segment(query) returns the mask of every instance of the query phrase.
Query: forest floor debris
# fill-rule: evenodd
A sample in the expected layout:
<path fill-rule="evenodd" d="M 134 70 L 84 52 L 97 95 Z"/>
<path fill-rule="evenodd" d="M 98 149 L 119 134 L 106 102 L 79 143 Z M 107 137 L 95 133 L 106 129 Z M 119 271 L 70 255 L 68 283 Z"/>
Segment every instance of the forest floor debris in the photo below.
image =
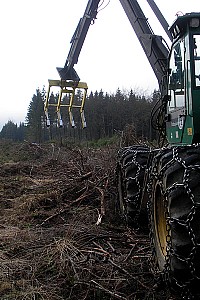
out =
<path fill-rule="evenodd" d="M 167 287 L 160 284 L 157 276 L 151 272 L 150 263 L 151 252 L 148 232 L 137 231 L 129 228 L 123 223 L 115 209 L 116 194 L 115 181 L 116 147 L 106 147 L 101 149 L 57 147 L 53 145 L 41 145 L 25 143 L 18 145 L 13 145 L 7 146 L 7 158 L 1 158 L 0 179 L 0 299 L 5 300 L 17 299 L 22 300 L 61 300 L 68 299 L 73 300 L 122 299 L 126 300 L 139 299 L 179 299 L 171 295 Z"/>

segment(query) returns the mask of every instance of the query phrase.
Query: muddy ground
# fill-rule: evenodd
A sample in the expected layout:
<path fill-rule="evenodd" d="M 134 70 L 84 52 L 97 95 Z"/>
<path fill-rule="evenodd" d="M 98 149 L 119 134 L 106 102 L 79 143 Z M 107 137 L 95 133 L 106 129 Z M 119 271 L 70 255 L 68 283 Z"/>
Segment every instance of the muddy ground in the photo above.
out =
<path fill-rule="evenodd" d="M 155 275 L 151 269 L 151 253 L 148 230 L 135 230 L 128 228 L 119 215 L 115 207 L 117 196 L 115 180 L 115 171 L 117 147 L 113 146 L 97 149 L 64 146 L 60 148 L 52 144 L 44 145 L 31 144 L 27 142 L 20 144 L 7 143 L 1 143 L 0 159 L 1 166 L 0 171 L 0 299 L 5 300 L 17 299 L 24 300 L 46 300 L 77 299 L 81 300 L 110 299 L 177 299 L 161 281 L 159 275 Z"/>

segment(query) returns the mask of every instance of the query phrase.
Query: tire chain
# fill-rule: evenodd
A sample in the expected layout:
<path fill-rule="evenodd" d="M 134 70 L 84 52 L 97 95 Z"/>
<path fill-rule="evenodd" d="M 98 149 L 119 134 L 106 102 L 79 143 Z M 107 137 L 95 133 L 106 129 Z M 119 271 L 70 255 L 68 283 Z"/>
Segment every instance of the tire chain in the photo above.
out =
<path fill-rule="evenodd" d="M 173 279 L 177 287 L 179 287 L 182 291 L 182 299 L 194 299 L 194 296 L 190 290 L 191 282 L 196 279 L 200 281 L 200 277 L 197 276 L 194 261 L 195 254 L 197 253 L 197 249 L 200 249 L 200 243 L 198 243 L 197 239 L 193 230 L 191 223 L 195 215 L 198 204 L 194 200 L 195 197 L 189 185 L 189 180 L 191 171 L 200 171 L 200 164 L 191 165 L 187 165 L 184 159 L 180 158 L 180 153 L 183 153 L 183 149 L 188 150 L 193 149 L 191 148 L 200 150 L 199 144 L 194 146 L 187 146 L 167 148 L 162 148 L 159 152 L 155 157 L 157 165 L 161 157 L 170 151 L 172 152 L 172 157 L 158 172 L 156 165 L 152 166 L 150 169 L 150 175 L 148 183 L 147 190 L 149 196 L 149 200 L 147 206 L 148 213 L 149 217 L 150 233 L 150 238 L 152 249 L 152 261 L 154 272 L 160 273 L 161 277 L 165 282 L 169 283 L 169 276 L 171 269 L 171 254 L 175 255 L 179 260 L 186 262 L 189 267 L 191 274 L 191 279 L 184 283 L 179 281 L 175 278 Z M 161 187 L 162 192 L 165 198 L 164 206 L 166 209 L 165 213 L 167 222 L 166 228 L 167 234 L 166 239 L 167 245 L 166 254 L 166 262 L 165 267 L 163 272 L 159 271 L 156 265 L 156 256 L 154 244 L 153 242 L 154 238 L 153 230 L 151 224 L 153 218 L 152 211 L 153 213 L 152 204 L 152 192 L 153 180 L 159 180 Z M 192 206 L 186 220 L 180 220 L 175 218 L 171 218 L 168 209 L 168 196 L 171 190 L 172 190 L 179 185 L 184 188 L 191 201 Z M 176 222 L 181 225 L 187 228 L 190 239 L 193 246 L 190 255 L 186 258 L 181 257 L 172 249 L 171 236 L 170 234 L 172 222 Z M 176 162 L 184 168 L 183 183 L 179 184 L 175 183 L 170 187 L 165 190 L 164 185 L 162 181 L 163 175 L 167 169 Z"/>
<path fill-rule="evenodd" d="M 143 187 L 139 179 L 139 174 L 140 176 L 141 171 L 144 171 L 146 167 L 146 163 L 145 165 L 141 165 L 137 160 L 138 154 L 146 152 L 150 153 L 149 152 L 149 147 L 147 146 L 143 146 L 139 145 L 137 146 L 130 146 L 119 150 L 118 155 L 118 172 L 121 170 L 123 173 L 123 177 L 124 179 L 122 183 L 124 192 L 125 193 L 124 197 L 125 205 L 125 217 L 127 220 L 127 206 L 131 205 L 135 215 L 134 216 L 134 220 L 132 220 L 134 224 L 134 227 L 139 227 L 138 219 L 140 211 L 141 197 L 141 195 Z M 129 180 L 131 180 L 135 181 L 137 188 L 138 192 L 132 197 L 127 195 L 126 184 Z M 136 176 L 132 177 L 131 176 L 127 178 L 125 173 L 128 167 L 132 167 L 130 166 L 136 166 L 136 170 L 135 175 Z M 129 155 L 131 158 L 131 160 L 129 160 L 124 165 L 124 161 Z"/>

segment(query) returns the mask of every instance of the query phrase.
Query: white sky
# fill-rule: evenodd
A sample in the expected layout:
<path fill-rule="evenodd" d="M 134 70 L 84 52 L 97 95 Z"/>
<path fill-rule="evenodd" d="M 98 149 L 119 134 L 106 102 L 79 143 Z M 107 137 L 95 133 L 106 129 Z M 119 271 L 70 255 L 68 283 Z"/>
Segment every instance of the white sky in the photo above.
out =
<path fill-rule="evenodd" d="M 47 88 L 48 79 L 60 79 L 55 67 L 63 67 L 69 51 L 71 38 L 89 0 L 7 0 L 1 2 L 0 23 L 1 32 L 0 65 L 0 80 L 1 84 L 0 99 L 0 129 L 9 120 L 16 122 L 24 121 L 30 101 L 37 88 L 42 89 L 44 84 Z M 87 82 L 90 90 L 95 91 L 102 88 L 104 92 L 115 92 L 117 88 L 147 92 L 151 93 L 157 86 L 157 81 L 121 5 L 118 0 L 111 0 L 109 5 L 97 15 L 97 20 L 90 28 L 80 55 L 78 64 L 75 68 L 82 81 Z M 199 0 L 167 0 L 155 0 L 170 25 L 174 21 L 177 11 L 188 12 L 200 11 Z M 155 34 L 165 36 L 150 10 L 146 0 L 138 0 L 150 22 Z M 110 0 L 103 0 L 105 4 Z"/>

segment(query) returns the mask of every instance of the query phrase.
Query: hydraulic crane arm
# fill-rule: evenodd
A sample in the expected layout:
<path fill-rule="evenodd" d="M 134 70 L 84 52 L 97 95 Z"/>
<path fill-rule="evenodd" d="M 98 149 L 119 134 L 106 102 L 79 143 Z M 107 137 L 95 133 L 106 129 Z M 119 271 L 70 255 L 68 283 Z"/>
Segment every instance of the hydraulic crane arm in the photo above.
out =
<path fill-rule="evenodd" d="M 64 68 L 57 68 L 57 69 L 62 80 L 68 80 L 79 81 L 80 79 L 76 72 L 74 68 L 74 64 L 78 63 L 78 58 L 87 34 L 89 28 L 92 23 L 95 19 L 98 11 L 98 7 L 100 0 L 89 0 L 83 16 L 80 20 L 73 36 L 71 42 L 71 47 L 65 64 Z"/>
<path fill-rule="evenodd" d="M 87 86 L 85 83 L 79 83 L 80 79 L 74 68 L 74 66 L 77 62 L 89 28 L 95 19 L 98 12 L 98 8 L 101 0 L 89 0 L 83 16 L 80 20 L 71 41 L 71 47 L 67 59 L 63 68 L 57 68 L 61 79 L 60 81 L 49 81 L 49 87 L 45 104 L 45 114 L 48 121 L 48 106 L 56 105 L 56 109 L 60 127 L 62 123 L 61 120 L 60 108 L 64 106 L 68 107 L 70 116 L 70 120 L 72 120 L 72 108 L 80 108 L 80 110 L 83 126 L 85 128 L 84 109 L 84 105 L 86 96 Z M 120 0 L 122 6 L 130 22 L 141 45 L 157 78 L 161 92 L 165 95 L 167 85 L 163 83 L 167 77 L 168 67 L 168 60 L 169 50 L 163 42 L 162 37 L 154 34 L 144 14 L 137 1 L 138 0 Z M 168 30 L 168 24 L 153 0 L 147 0 L 153 11 L 171 40 L 172 38 Z M 50 88 L 56 85 L 60 87 L 60 93 L 59 100 L 57 104 L 49 104 Z M 84 88 L 84 95 L 80 106 L 75 105 L 74 102 L 76 88 Z M 62 95 L 68 93 L 71 97 L 70 103 L 66 105 L 62 103 Z M 70 124 L 74 124 L 73 120 Z"/>
<path fill-rule="evenodd" d="M 147 0 L 148 3 L 154 13 L 162 26 L 168 36 L 168 37 L 172 43 L 172 35 L 170 31 L 169 30 L 169 25 L 161 12 L 158 7 L 155 3 L 154 0 Z"/>
<path fill-rule="evenodd" d="M 49 86 L 46 99 L 44 106 L 45 115 L 46 115 L 47 126 L 50 126 L 50 120 L 48 111 L 49 107 L 55 107 L 56 109 L 58 125 L 61 128 L 63 124 L 61 114 L 61 109 L 66 108 L 68 109 L 70 122 L 73 128 L 76 125 L 73 118 L 72 109 L 76 108 L 80 109 L 82 127 L 85 128 L 86 124 L 84 113 L 84 107 L 87 91 L 87 84 L 83 82 L 80 82 L 80 79 L 74 68 L 74 64 L 78 63 L 78 58 L 89 28 L 95 19 L 98 11 L 98 6 L 101 0 L 89 0 L 83 16 L 80 20 L 71 41 L 71 45 L 69 53 L 67 59 L 65 63 L 64 68 L 57 68 L 58 72 L 60 76 L 61 80 L 49 80 Z M 51 88 L 56 86 L 60 88 L 59 96 L 57 103 L 50 103 Z M 82 89 L 83 93 L 79 104 L 75 104 L 75 99 L 76 89 Z M 65 104 L 63 102 L 63 95 L 70 97 L 69 103 Z"/>
<path fill-rule="evenodd" d="M 161 87 L 163 80 L 167 73 L 168 66 L 167 65 L 167 61 L 169 50 L 163 42 L 162 37 L 154 34 L 141 8 L 136 0 L 120 0 L 122 6 L 141 45 L 157 78 L 160 87 Z M 161 24 L 163 28 L 167 33 L 171 41 L 171 35 L 168 29 L 168 25 L 166 21 L 158 8 L 153 0 L 147 0 L 153 11 L 156 16 Z"/>
<path fill-rule="evenodd" d="M 119 0 L 133 28 L 144 51 L 155 74 L 159 84 L 161 86 L 163 79 L 167 72 L 167 59 L 169 52 L 168 48 L 164 45 L 162 37 L 154 34 L 141 8 L 136 0 Z M 71 41 L 71 46 L 64 68 L 57 68 L 62 81 L 63 80 L 68 80 L 79 81 L 80 79 L 74 68 L 74 64 L 76 64 L 88 31 L 89 27 L 96 17 L 100 0 L 89 0 L 83 16 L 80 20 Z M 157 6 L 153 0 L 146 0 L 161 24 L 163 28 L 166 32 L 171 41 L 172 37 L 168 29 L 168 24 Z"/>

